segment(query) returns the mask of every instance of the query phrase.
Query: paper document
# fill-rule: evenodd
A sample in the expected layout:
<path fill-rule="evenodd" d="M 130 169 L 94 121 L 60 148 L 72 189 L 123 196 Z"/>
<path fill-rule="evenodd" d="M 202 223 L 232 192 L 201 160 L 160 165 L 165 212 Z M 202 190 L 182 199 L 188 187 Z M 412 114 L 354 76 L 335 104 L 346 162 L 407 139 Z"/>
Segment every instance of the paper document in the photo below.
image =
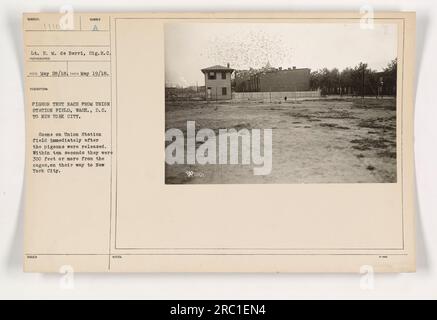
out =
<path fill-rule="evenodd" d="M 57 272 L 67 267 L 78 272 L 357 272 L 411 272 L 415 270 L 413 122 L 415 43 L 415 13 L 402 12 L 252 13 L 68 13 L 27 13 L 23 15 L 26 130 L 26 169 L 24 270 L 30 272 Z"/>

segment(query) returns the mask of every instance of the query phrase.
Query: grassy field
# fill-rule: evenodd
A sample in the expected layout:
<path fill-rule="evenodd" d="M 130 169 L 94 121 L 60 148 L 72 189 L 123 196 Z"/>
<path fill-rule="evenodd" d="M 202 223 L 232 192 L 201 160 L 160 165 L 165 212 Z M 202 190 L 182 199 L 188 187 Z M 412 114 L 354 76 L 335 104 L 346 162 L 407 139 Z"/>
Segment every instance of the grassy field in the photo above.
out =
<path fill-rule="evenodd" d="M 221 128 L 273 129 L 273 168 L 271 174 L 266 176 L 253 176 L 252 165 L 166 165 L 166 184 L 195 183 L 357 183 L 396 182 L 396 100 L 388 98 L 384 99 L 367 98 L 363 100 L 346 98 L 344 99 L 327 99 L 296 101 L 277 103 L 259 103 L 255 102 L 231 103 L 182 102 L 166 104 L 166 128 L 179 128 L 186 132 L 186 121 L 196 121 L 196 129 L 209 128 L 217 131 Z"/>

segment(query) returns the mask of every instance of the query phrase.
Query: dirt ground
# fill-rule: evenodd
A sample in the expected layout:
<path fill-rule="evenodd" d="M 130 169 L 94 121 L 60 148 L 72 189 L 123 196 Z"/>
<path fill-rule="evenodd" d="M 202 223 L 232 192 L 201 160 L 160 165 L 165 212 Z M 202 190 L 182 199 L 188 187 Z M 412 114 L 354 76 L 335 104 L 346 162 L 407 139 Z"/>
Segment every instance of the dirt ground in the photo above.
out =
<path fill-rule="evenodd" d="M 254 176 L 253 165 L 166 165 L 166 184 L 198 183 L 203 184 L 244 183 L 365 183 L 396 182 L 396 101 L 391 98 L 377 99 L 373 98 L 359 99 L 346 98 L 342 99 L 321 99 L 317 100 L 290 101 L 278 103 L 244 102 L 234 103 L 176 102 L 166 103 L 166 129 L 178 128 L 186 132 L 186 121 L 196 121 L 196 129 L 209 128 L 217 131 L 222 128 L 273 129 L 273 163 L 271 175 Z"/>

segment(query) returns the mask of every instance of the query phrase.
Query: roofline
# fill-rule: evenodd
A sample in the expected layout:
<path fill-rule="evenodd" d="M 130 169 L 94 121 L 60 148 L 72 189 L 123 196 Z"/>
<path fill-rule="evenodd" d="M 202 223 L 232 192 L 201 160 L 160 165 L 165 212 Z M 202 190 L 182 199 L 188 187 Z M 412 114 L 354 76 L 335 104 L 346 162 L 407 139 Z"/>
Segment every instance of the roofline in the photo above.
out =
<path fill-rule="evenodd" d="M 231 72 L 235 71 L 235 69 L 229 68 L 215 68 L 217 69 L 213 68 L 214 69 L 208 68 L 205 68 L 201 69 L 201 72 L 206 73 L 204 72 L 213 71 L 226 71 Z"/>
<path fill-rule="evenodd" d="M 263 74 L 270 73 L 274 73 L 288 71 L 292 71 L 307 70 L 311 72 L 311 68 L 294 68 L 296 69 L 289 68 L 291 69 L 285 68 L 287 69 L 283 69 L 263 70 L 259 70 L 253 69 L 254 72 L 247 75 L 250 76 Z M 252 70 L 243 69 L 245 70 L 236 70 L 237 72 L 240 71 L 249 72 Z"/>
<path fill-rule="evenodd" d="M 268 70 L 264 72 L 272 72 L 289 71 L 306 70 L 311 70 L 311 68 L 288 68 L 284 69 L 284 68 L 282 69 Z M 263 72 L 262 70 L 261 72 Z"/>

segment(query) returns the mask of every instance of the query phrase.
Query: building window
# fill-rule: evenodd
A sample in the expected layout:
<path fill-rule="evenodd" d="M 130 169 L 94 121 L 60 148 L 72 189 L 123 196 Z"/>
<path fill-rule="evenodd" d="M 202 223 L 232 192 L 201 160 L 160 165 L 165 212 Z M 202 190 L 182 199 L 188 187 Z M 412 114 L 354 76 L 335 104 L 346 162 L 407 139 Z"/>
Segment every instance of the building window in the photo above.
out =
<path fill-rule="evenodd" d="M 215 80 L 216 78 L 216 73 L 214 72 L 209 72 L 208 75 L 208 79 L 211 80 Z"/>
<path fill-rule="evenodd" d="M 221 77 L 222 79 L 226 79 L 226 72 L 221 72 Z"/>
<path fill-rule="evenodd" d="M 226 87 L 222 87 L 222 95 L 227 95 L 227 88 Z"/>

